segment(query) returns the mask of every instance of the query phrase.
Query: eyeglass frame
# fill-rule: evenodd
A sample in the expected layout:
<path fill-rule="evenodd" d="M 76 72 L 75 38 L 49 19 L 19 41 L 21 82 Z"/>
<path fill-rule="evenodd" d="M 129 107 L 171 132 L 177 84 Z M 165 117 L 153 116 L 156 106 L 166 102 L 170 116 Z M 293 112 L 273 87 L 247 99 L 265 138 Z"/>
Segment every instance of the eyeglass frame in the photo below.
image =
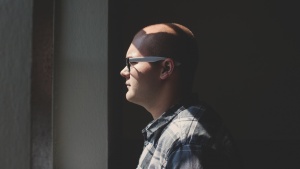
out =
<path fill-rule="evenodd" d="M 166 59 L 167 59 L 167 57 L 153 56 L 146 56 L 144 57 L 136 57 L 134 58 L 130 57 L 126 58 L 126 68 L 127 66 L 129 73 L 130 71 L 130 67 L 131 67 L 130 63 L 133 62 L 149 62 L 154 63 L 152 62 L 162 61 Z M 182 64 L 179 62 L 175 62 L 175 66 L 178 66 Z"/>

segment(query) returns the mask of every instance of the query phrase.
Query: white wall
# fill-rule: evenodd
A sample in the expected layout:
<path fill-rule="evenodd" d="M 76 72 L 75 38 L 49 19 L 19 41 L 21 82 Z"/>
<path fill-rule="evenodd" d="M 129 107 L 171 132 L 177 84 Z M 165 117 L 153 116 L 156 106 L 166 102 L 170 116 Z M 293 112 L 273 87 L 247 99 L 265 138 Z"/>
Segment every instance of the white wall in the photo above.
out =
<path fill-rule="evenodd" d="M 108 72 L 107 71 L 108 55 L 107 51 L 108 37 L 108 4 L 107 0 L 92 0 L 88 1 L 70 0 L 62 0 L 56 2 L 55 39 L 55 45 L 54 49 L 55 53 L 54 66 L 54 169 L 103 169 L 107 168 L 108 139 L 107 132 L 107 114 L 108 110 L 107 95 Z"/>
<path fill-rule="evenodd" d="M 32 7 L 32 0 L 0 0 L 0 169 L 30 169 L 30 83 L 31 61 L 31 49 Z"/>

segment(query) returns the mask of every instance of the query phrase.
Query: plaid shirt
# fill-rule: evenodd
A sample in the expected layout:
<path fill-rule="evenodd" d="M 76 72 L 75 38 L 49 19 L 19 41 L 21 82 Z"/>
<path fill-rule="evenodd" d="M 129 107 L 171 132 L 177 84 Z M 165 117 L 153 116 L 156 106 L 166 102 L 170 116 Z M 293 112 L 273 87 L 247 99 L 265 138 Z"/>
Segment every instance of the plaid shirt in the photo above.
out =
<path fill-rule="evenodd" d="M 142 131 L 145 140 L 144 144 L 144 148 L 139 160 L 139 163 L 137 169 L 212 169 L 220 168 L 224 169 L 241 168 L 236 166 L 237 163 L 235 151 L 230 137 L 226 131 L 217 115 L 210 108 L 203 105 L 197 106 L 188 106 L 178 105 L 174 106 L 166 112 L 159 118 L 153 121 Z"/>

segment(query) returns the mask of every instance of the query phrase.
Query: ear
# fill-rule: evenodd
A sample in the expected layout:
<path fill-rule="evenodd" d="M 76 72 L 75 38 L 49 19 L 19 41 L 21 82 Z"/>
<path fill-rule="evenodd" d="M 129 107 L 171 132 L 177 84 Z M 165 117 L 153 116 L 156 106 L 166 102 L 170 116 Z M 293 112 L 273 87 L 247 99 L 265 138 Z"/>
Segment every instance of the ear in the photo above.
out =
<path fill-rule="evenodd" d="M 174 66 L 174 61 L 172 59 L 169 58 L 165 59 L 162 63 L 162 69 L 160 77 L 162 79 L 167 79 L 173 72 L 174 68 L 175 64 Z"/>

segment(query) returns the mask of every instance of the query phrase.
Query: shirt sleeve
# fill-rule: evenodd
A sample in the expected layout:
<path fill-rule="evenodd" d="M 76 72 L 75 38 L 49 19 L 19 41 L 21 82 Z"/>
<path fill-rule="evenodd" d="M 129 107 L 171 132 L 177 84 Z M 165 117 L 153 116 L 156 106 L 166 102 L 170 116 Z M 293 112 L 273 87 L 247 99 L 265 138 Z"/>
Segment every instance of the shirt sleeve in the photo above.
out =
<path fill-rule="evenodd" d="M 201 146 L 197 145 L 183 145 L 178 147 L 169 154 L 166 165 L 166 169 L 230 169 L 237 168 L 230 164 L 228 158 L 221 152 L 214 149 L 210 147 Z"/>
<path fill-rule="evenodd" d="M 203 169 L 202 163 L 201 159 L 202 161 L 201 155 L 202 157 L 201 149 L 199 146 L 187 145 L 183 145 L 178 147 L 170 153 L 167 160 L 166 169 Z"/>

